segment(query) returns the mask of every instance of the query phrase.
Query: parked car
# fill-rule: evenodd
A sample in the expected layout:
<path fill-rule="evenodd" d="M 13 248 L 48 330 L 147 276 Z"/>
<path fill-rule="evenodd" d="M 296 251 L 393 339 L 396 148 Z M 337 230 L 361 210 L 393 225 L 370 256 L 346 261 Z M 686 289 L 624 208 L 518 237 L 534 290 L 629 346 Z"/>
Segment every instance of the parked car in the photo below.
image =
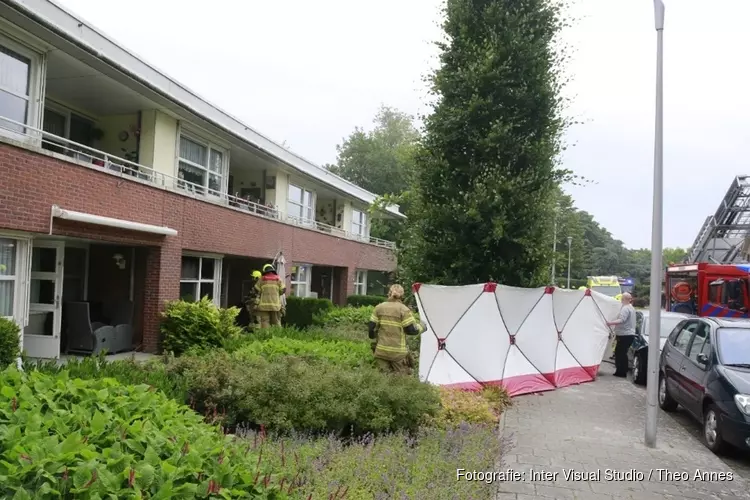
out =
<path fill-rule="evenodd" d="M 718 455 L 728 444 L 750 452 L 750 320 L 705 317 L 682 320 L 670 334 L 662 350 L 659 369 L 658 399 L 661 408 L 668 412 L 674 411 L 679 404 L 703 425 L 703 438 L 707 447 Z"/>
<path fill-rule="evenodd" d="M 636 336 L 628 352 L 628 357 L 629 365 L 632 369 L 632 379 L 635 384 L 642 385 L 646 384 L 648 353 L 649 321 L 649 310 L 636 310 Z M 696 317 L 688 314 L 665 311 L 661 311 L 660 318 L 660 344 L 659 349 L 661 351 L 669 335 L 680 322 L 686 319 Z"/>

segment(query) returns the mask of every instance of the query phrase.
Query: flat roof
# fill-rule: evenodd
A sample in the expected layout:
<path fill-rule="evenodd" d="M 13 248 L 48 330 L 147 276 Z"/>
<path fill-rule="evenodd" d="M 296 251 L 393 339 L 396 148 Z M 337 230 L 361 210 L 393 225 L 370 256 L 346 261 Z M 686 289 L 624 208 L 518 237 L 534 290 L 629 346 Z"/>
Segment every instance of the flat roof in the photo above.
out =
<path fill-rule="evenodd" d="M 1 0 L 71 42 L 83 47 L 100 59 L 122 71 L 193 113 L 200 116 L 221 129 L 239 138 L 250 145 L 263 151 L 291 167 L 338 190 L 369 204 L 373 203 L 378 196 L 336 175 L 278 144 L 217 106 L 210 103 L 205 99 L 145 61 L 113 40 L 81 17 L 73 13 L 51 0 Z M 404 217 L 398 205 L 389 205 L 386 212 L 398 217 Z"/>

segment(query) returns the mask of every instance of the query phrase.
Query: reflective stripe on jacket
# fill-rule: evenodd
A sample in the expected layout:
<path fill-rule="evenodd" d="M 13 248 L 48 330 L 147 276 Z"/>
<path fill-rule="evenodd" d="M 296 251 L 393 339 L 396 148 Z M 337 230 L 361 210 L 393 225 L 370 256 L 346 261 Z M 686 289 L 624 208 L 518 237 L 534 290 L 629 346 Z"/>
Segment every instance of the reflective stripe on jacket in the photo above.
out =
<path fill-rule="evenodd" d="M 284 284 L 275 273 L 270 273 L 263 276 L 255 285 L 255 289 L 259 296 L 259 299 L 255 310 L 267 312 L 277 312 L 281 310 L 281 303 L 280 296 L 284 294 L 285 290 Z"/>
<path fill-rule="evenodd" d="M 393 361 L 404 359 L 408 354 L 404 329 L 410 325 L 415 324 L 415 319 L 410 309 L 399 301 L 390 300 L 376 306 L 370 319 L 377 326 L 377 344 L 373 355 L 377 358 Z M 421 325 L 417 325 L 417 329 L 421 331 Z"/>

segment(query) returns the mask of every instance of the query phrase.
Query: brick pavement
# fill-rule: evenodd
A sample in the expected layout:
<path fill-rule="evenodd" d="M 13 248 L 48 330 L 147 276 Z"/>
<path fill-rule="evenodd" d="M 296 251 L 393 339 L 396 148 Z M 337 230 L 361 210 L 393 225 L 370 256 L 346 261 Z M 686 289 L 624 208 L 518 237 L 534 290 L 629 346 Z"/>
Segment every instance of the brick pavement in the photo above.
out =
<path fill-rule="evenodd" d="M 628 381 L 611 376 L 613 366 L 604 363 L 598 381 L 536 395 L 521 396 L 514 399 L 514 405 L 504 414 L 503 433 L 506 449 L 499 470 L 513 469 L 524 473 L 524 480 L 500 482 L 496 500 L 543 498 L 592 500 L 639 499 L 725 499 L 750 498 L 750 479 L 743 478 L 746 472 L 733 469 L 703 446 L 681 422 L 659 410 L 657 449 L 649 449 L 643 444 L 646 391 Z M 645 474 L 643 480 L 610 481 L 604 476 L 607 469 L 625 472 L 633 470 Z M 699 481 L 692 477 L 697 472 L 732 472 L 735 478 L 730 481 Z M 600 472 L 600 480 L 580 481 L 566 480 L 563 469 L 573 469 L 579 472 Z M 688 472 L 689 480 L 660 480 L 656 469 L 665 469 L 671 472 Z M 553 478 L 530 478 L 530 470 L 558 474 Z M 650 481 L 647 476 L 654 469 Z"/>

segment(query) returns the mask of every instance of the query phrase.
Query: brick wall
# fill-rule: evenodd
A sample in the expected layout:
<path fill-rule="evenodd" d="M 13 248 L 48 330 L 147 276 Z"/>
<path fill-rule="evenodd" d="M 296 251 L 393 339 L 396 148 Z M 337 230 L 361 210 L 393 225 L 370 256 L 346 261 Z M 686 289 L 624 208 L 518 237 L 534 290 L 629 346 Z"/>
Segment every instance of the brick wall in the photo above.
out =
<path fill-rule="evenodd" d="M 265 219 L 146 185 L 62 160 L 47 152 L 28 151 L 0 141 L 0 228 L 44 234 L 49 234 L 51 204 L 66 209 L 173 228 L 179 232 L 174 238 L 54 219 L 53 234 L 149 247 L 146 263 L 146 284 L 144 294 L 143 342 L 149 350 L 154 350 L 158 336 L 159 313 L 165 300 L 177 299 L 179 294 L 180 257 L 183 250 L 201 251 L 220 254 L 271 259 L 279 250 L 283 251 L 288 264 L 299 262 L 343 268 L 339 283 L 341 297 L 353 293 L 354 269 L 393 271 L 396 265 L 394 254 L 389 250 Z"/>

